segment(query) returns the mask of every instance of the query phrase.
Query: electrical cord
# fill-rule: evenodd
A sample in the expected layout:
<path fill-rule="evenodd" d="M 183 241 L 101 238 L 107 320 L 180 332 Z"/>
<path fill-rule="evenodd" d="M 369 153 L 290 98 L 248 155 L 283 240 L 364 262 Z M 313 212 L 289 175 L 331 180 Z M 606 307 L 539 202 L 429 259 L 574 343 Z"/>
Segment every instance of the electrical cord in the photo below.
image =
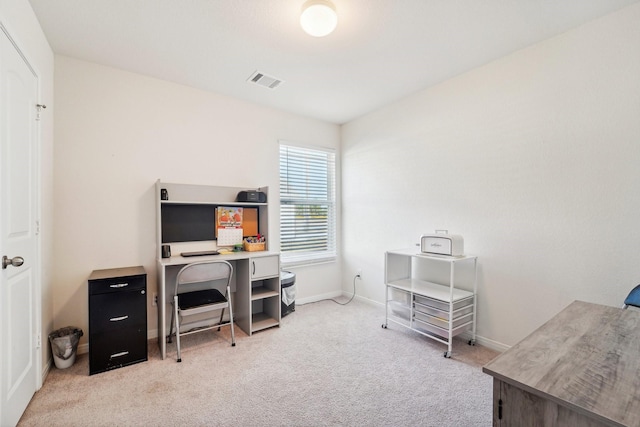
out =
<path fill-rule="evenodd" d="M 330 300 L 337 304 L 342 305 L 346 305 L 350 303 L 354 298 L 356 294 L 355 285 L 355 280 L 361 276 L 358 273 L 355 277 L 354 275 L 353 284 L 353 293 L 351 298 L 347 302 L 343 303 L 340 302 L 336 300 L 332 299 Z"/>
<path fill-rule="evenodd" d="M 326 301 L 328 300 L 340 305 L 346 305 L 348 304 L 355 298 L 356 294 L 356 288 L 355 283 L 356 279 L 362 277 L 358 274 L 354 276 L 353 283 L 353 292 L 352 296 L 348 301 L 343 303 L 331 298 L 323 299 L 303 304 L 299 304 L 299 305 L 303 305 L 312 304 L 319 302 Z"/>

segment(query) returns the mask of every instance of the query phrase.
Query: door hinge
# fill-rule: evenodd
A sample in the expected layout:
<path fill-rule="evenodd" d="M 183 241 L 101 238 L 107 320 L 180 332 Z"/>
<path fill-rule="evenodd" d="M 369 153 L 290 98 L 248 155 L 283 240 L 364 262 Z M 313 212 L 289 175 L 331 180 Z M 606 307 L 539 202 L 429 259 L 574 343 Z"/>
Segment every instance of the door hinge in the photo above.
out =
<path fill-rule="evenodd" d="M 41 335 L 40 333 L 36 335 L 35 345 L 36 349 L 42 348 L 41 347 L 42 343 L 41 342 Z"/>
<path fill-rule="evenodd" d="M 40 222 L 38 219 L 36 222 L 36 228 L 35 232 L 37 236 L 38 235 L 40 234 Z"/>
<path fill-rule="evenodd" d="M 498 419 L 500 420 L 502 419 L 502 415 L 503 405 L 502 399 L 499 399 L 498 402 Z"/>

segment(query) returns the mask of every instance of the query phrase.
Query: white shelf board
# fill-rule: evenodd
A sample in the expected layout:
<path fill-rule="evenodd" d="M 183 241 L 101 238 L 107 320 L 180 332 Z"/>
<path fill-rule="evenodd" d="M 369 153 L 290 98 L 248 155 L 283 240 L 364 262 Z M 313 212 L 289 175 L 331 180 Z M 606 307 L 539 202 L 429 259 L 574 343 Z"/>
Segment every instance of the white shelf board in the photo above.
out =
<path fill-rule="evenodd" d="M 276 319 L 262 312 L 260 313 L 254 313 L 252 316 L 252 323 L 251 328 L 252 332 L 255 332 L 275 326 L 279 324 Z"/>
<path fill-rule="evenodd" d="M 279 292 L 265 287 L 253 287 L 252 290 L 251 299 L 252 301 L 271 297 L 275 297 L 279 296 Z"/>
<path fill-rule="evenodd" d="M 226 201 L 222 202 L 210 201 L 197 201 L 175 200 L 161 200 L 160 203 L 164 205 L 176 204 L 181 205 L 205 205 L 228 206 L 250 207 L 259 206 L 267 206 L 267 203 L 245 202 L 232 202 Z"/>
<path fill-rule="evenodd" d="M 409 278 L 394 281 L 389 283 L 388 285 L 405 291 L 446 302 L 454 302 L 474 296 L 472 292 L 456 288 L 453 288 L 453 300 L 451 297 L 451 289 L 449 286 L 445 286 L 417 279 Z"/>
<path fill-rule="evenodd" d="M 407 249 L 403 249 L 387 251 L 388 254 L 424 258 L 438 261 L 451 262 L 470 260 L 478 258 L 474 255 L 451 256 L 426 253 L 419 252 L 419 248 L 409 248 Z"/>

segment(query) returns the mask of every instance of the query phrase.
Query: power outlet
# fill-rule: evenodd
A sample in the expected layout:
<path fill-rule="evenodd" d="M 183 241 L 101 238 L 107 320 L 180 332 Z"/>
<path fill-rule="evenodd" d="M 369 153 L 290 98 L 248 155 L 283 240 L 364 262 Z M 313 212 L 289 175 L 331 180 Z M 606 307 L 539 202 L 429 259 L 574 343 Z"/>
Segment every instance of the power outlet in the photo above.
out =
<path fill-rule="evenodd" d="M 356 277 L 362 280 L 362 269 L 358 269 L 356 273 Z"/>
<path fill-rule="evenodd" d="M 157 306 L 158 298 L 158 297 L 157 293 L 153 293 L 153 299 L 152 306 L 155 307 Z"/>

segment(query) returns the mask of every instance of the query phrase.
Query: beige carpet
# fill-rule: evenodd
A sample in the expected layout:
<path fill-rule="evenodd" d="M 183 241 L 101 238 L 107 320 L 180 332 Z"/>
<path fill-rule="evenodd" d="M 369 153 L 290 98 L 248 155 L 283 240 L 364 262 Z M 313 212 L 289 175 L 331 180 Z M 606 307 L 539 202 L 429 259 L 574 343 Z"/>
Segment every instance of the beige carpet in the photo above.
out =
<path fill-rule="evenodd" d="M 79 355 L 74 366 L 64 370 L 52 369 L 41 390 L 37 392 L 18 426 L 378 426 L 491 426 L 492 379 L 481 372 L 481 366 L 498 354 L 492 350 L 455 341 L 451 360 L 442 357 L 446 346 L 391 324 L 388 329 L 381 329 L 385 309 L 356 300 L 345 306 L 326 301 L 296 307 L 296 312 L 284 317 L 280 327 L 260 332 L 249 337 L 236 328 L 237 346 L 231 347 L 227 326 L 221 333 L 210 331 L 183 338 L 183 363 L 175 362 L 175 345 L 169 345 L 168 359 L 160 360 L 156 341 L 149 341 L 149 361 L 92 376 L 88 376 L 88 354 Z"/>

